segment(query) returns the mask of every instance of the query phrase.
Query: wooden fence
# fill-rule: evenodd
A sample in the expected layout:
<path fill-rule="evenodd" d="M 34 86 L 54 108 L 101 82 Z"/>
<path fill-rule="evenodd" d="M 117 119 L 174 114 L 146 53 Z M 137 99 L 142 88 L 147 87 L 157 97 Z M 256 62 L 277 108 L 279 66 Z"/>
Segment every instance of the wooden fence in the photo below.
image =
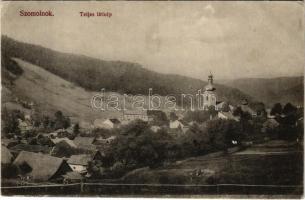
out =
<path fill-rule="evenodd" d="M 162 195 L 204 195 L 303 195 L 303 185 L 259 185 L 237 184 L 226 184 L 204 185 L 190 185 L 168 184 L 130 184 L 108 183 L 74 183 L 72 184 L 63 184 L 41 185 L 10 186 L 5 187 L 1 187 L 2 195 L 40 195 L 63 196 L 112 196 L 125 195 L 140 196 L 151 195 L 155 196 Z"/>

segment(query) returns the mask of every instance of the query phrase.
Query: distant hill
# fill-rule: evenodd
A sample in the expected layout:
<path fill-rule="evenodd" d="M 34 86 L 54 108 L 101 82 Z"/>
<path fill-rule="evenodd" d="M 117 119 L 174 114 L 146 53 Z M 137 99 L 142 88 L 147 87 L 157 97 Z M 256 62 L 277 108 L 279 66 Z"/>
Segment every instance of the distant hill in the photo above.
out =
<path fill-rule="evenodd" d="M 279 102 L 283 104 L 290 102 L 296 105 L 304 105 L 304 81 L 303 83 L 304 76 L 299 77 L 283 77 L 266 79 L 262 78 L 248 78 L 222 81 L 222 83 L 232 87 L 234 87 L 251 96 L 266 103 L 267 105 L 271 106 L 275 103 Z"/>
<path fill-rule="evenodd" d="M 97 118 L 105 118 L 109 116 L 118 117 L 120 113 L 116 112 L 102 112 L 91 109 L 90 99 L 94 94 L 93 92 L 89 92 L 80 87 L 61 78 L 37 66 L 19 59 L 13 59 L 22 69 L 23 73 L 14 81 L 13 85 L 8 85 L 4 86 L 5 90 L 2 94 L 2 108 L 13 109 L 17 109 L 26 113 L 30 113 L 14 100 L 16 98 L 28 101 L 28 102 L 32 101 L 36 104 L 35 109 L 39 110 L 39 113 L 45 115 L 52 115 L 59 110 L 76 121 L 80 121 L 93 122 Z"/>
<path fill-rule="evenodd" d="M 24 107 L 20 103 L 15 100 L 17 98 L 23 101 L 31 102 L 35 102 L 35 108 L 41 115 L 52 115 L 59 110 L 71 118 L 73 122 L 88 122 L 92 124 L 95 119 L 120 118 L 123 113 L 115 109 L 110 110 L 106 109 L 103 111 L 96 109 L 92 109 L 91 104 L 91 98 L 98 92 L 89 91 L 82 88 L 38 66 L 14 57 L 11 61 L 22 70 L 22 74 L 16 78 L 12 73 L 2 68 L 2 70 L 7 72 L 5 77 L 2 84 L 2 107 L 11 110 L 17 109 L 27 114 L 31 114 L 31 110 Z M 119 108 L 122 108 L 124 103 L 127 110 L 132 109 L 132 104 L 135 102 L 128 98 L 123 100 L 124 96 L 114 92 L 106 92 L 105 95 L 106 98 L 114 94 L 119 100 Z M 9 75 L 14 76 L 13 84 L 8 82 L 7 76 Z M 147 108 L 148 97 L 144 95 L 145 101 L 145 108 Z"/>
<path fill-rule="evenodd" d="M 148 88 L 153 88 L 153 93 L 164 96 L 170 94 L 177 96 L 182 94 L 195 94 L 199 89 L 204 87 L 207 83 L 200 80 L 178 75 L 162 74 L 145 69 L 140 64 L 128 62 L 116 61 L 106 61 L 81 55 L 78 55 L 59 52 L 39 46 L 16 41 L 6 36 L 2 36 L 2 43 L 1 47 L 2 53 L 2 57 L 9 58 L 18 58 L 40 67 L 58 76 L 67 81 L 83 88 L 88 91 L 99 91 L 103 88 L 108 91 L 131 94 L 139 94 L 148 95 Z M 252 100 L 251 96 L 245 94 L 237 89 L 217 84 L 216 83 L 217 93 L 220 100 L 225 100 L 229 101 L 233 104 L 237 104 L 244 98 Z M 181 98 L 177 98 L 178 104 Z"/>

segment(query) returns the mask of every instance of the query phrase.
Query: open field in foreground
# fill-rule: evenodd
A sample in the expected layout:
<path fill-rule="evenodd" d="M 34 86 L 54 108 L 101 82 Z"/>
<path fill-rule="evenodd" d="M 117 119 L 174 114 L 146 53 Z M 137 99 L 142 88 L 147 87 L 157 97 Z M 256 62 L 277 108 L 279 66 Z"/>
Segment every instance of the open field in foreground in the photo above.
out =
<path fill-rule="evenodd" d="M 68 185 L 31 186 L 22 188 L 1 188 L 4 195 L 14 194 L 41 195 L 47 194 L 92 196 L 123 195 L 132 196 L 151 195 L 155 196 L 164 195 L 178 196 L 215 195 L 220 195 L 224 197 L 227 195 L 253 195 L 257 198 L 257 195 L 280 195 L 291 195 L 286 197 L 291 197 L 296 198 L 303 194 L 303 152 L 290 147 L 284 148 L 260 146 L 255 146 L 242 151 L 226 154 L 220 152 L 188 159 L 176 162 L 168 166 L 155 169 L 144 168 L 135 170 L 129 173 L 119 180 L 103 180 L 93 183 L 79 183 Z"/>

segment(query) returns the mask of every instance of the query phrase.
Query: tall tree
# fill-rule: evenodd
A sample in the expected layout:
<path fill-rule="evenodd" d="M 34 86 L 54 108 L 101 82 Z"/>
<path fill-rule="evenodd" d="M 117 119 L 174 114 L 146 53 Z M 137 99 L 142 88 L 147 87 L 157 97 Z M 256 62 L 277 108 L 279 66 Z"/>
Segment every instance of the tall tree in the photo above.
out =
<path fill-rule="evenodd" d="M 276 105 L 275 103 L 271 110 L 270 114 L 273 115 L 281 115 L 283 110 L 282 105 L 280 103 L 276 103 Z"/>

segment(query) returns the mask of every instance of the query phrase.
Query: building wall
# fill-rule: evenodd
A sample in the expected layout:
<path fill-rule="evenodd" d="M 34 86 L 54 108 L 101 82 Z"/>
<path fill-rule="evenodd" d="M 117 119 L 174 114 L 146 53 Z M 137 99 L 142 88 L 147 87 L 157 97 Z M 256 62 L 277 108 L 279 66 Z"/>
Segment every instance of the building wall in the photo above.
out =
<path fill-rule="evenodd" d="M 103 128 L 110 129 L 114 128 L 114 124 L 108 119 L 109 120 L 104 121 L 102 125 Z"/>
<path fill-rule="evenodd" d="M 78 173 L 82 172 L 87 171 L 86 166 L 80 165 L 69 164 L 69 165 L 73 171 L 80 172 Z"/>
<path fill-rule="evenodd" d="M 68 165 L 66 161 L 63 161 L 61 165 L 57 171 L 50 179 L 54 179 L 53 178 L 55 179 L 67 173 L 68 172 L 72 171 L 72 168 Z"/>
<path fill-rule="evenodd" d="M 227 117 L 220 112 L 218 112 L 218 117 L 221 119 L 227 119 Z"/>
<path fill-rule="evenodd" d="M 148 121 L 148 116 L 146 115 L 142 115 L 130 114 L 126 114 L 123 116 L 124 120 L 130 121 L 138 119 L 140 119 L 144 121 Z"/>
<path fill-rule="evenodd" d="M 183 128 L 183 124 L 178 120 L 176 120 L 172 122 L 171 121 L 169 127 L 172 129 Z"/>
<path fill-rule="evenodd" d="M 205 109 L 206 109 L 210 106 L 215 106 L 216 108 L 216 99 L 217 101 L 216 94 L 213 92 L 208 92 L 206 91 L 203 95 L 203 104 Z"/>

